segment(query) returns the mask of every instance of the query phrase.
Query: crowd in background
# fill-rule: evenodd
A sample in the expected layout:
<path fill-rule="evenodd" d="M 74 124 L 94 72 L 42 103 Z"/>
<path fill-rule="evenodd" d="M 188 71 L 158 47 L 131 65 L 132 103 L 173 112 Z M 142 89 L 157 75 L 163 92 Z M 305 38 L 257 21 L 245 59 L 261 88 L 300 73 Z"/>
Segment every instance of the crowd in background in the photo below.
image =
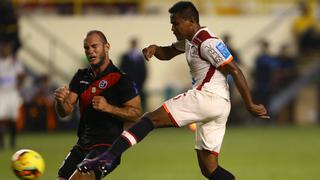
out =
<path fill-rule="evenodd" d="M 292 25 L 292 30 L 298 51 L 296 53 L 292 53 L 293 46 L 288 44 L 282 45 L 276 54 L 272 54 L 270 50 L 271 45 L 267 39 L 260 39 L 258 43 L 260 50 L 254 61 L 254 68 L 252 71 L 252 76 L 254 81 L 252 86 L 254 98 L 259 102 L 268 106 L 273 96 L 295 81 L 299 71 L 298 65 L 306 59 L 311 54 L 316 54 L 319 50 L 320 41 L 319 22 L 305 3 L 299 4 L 301 15 L 295 19 Z M 19 113 L 15 125 L 18 131 L 59 130 L 65 129 L 66 130 L 75 129 L 78 118 L 77 114 L 72 115 L 69 120 L 61 119 L 55 115 L 53 104 L 53 92 L 57 85 L 52 83 L 48 74 L 36 74 L 25 66 L 23 72 L 24 76 L 17 86 L 23 100 L 22 106 L 18 109 Z M 128 74 L 131 79 L 136 82 L 137 88 L 141 94 L 143 109 L 147 110 L 147 103 L 148 93 L 146 93 L 144 85 L 147 77 L 147 68 L 143 57 L 138 46 L 138 39 L 133 38 L 130 42 L 130 49 L 120 57 L 121 61 L 120 66 L 123 71 Z M 16 57 L 18 50 L 22 47 L 19 37 L 18 17 L 13 5 L 10 1 L 1 1 L 0 6 L 0 51 L 3 51 L 5 47 L 3 42 L 9 42 L 12 50 L 10 56 L 15 61 L 20 61 Z M 241 105 L 235 100 L 233 103 L 233 109 L 230 115 L 230 123 L 243 123 L 243 117 L 241 114 Z M 280 116 L 284 119 L 278 121 L 289 123 L 294 123 L 294 113 L 295 101 L 293 98 L 286 107 L 287 116 Z M 234 57 L 235 61 L 241 66 L 241 55 L 232 45 L 230 41 L 230 35 L 224 34 L 222 38 L 229 48 Z M 127 4 L 126 6 L 118 6 L 125 12 L 132 10 L 131 5 Z M 9 125 L 7 124 L 1 125 L 0 134 L 4 131 L 3 129 Z M 231 79 L 229 79 L 229 84 L 232 92 L 233 85 Z M 68 13 L 63 7 L 61 7 L 61 13 Z M 171 93 L 170 96 L 175 95 Z"/>

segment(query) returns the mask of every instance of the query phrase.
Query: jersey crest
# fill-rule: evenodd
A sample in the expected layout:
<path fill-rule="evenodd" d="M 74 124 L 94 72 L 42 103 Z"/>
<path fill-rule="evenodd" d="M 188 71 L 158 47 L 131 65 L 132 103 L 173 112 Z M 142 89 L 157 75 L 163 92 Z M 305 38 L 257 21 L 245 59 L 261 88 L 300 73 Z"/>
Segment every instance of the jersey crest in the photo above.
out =
<path fill-rule="evenodd" d="M 101 80 L 99 83 L 99 88 L 101 89 L 105 89 L 107 87 L 108 83 L 106 80 Z"/>

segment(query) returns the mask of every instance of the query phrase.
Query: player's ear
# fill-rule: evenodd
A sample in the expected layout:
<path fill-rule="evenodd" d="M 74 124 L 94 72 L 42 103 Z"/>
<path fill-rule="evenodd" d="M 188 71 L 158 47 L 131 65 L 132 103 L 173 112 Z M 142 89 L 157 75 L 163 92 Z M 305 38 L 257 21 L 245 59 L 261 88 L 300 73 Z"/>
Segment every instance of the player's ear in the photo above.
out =
<path fill-rule="evenodd" d="M 105 44 L 105 48 L 108 52 L 109 51 L 111 47 L 109 43 L 108 42 Z"/>

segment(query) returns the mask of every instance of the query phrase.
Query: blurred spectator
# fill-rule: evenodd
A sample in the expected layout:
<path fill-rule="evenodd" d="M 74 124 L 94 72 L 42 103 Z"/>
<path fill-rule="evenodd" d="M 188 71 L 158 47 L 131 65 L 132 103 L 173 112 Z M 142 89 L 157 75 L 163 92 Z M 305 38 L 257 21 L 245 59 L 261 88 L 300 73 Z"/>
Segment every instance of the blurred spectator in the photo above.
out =
<path fill-rule="evenodd" d="M 253 92 L 254 98 L 258 103 L 262 103 L 268 107 L 271 96 L 274 91 L 273 86 L 274 81 L 275 77 L 275 71 L 278 65 L 277 61 L 275 59 L 271 54 L 269 50 L 269 42 L 263 39 L 259 41 L 259 45 L 261 49 L 255 60 L 254 79 L 254 85 Z"/>
<path fill-rule="evenodd" d="M 319 23 L 317 22 L 314 11 L 313 10 L 312 2 L 306 1 L 301 1 L 298 5 L 300 15 L 295 19 L 294 20 L 292 24 L 292 29 L 295 40 L 297 42 L 298 50 L 302 57 L 309 54 L 311 52 L 315 50 L 319 50 L 320 46 L 320 36 L 318 27 L 317 27 Z"/>
<path fill-rule="evenodd" d="M 23 66 L 13 55 L 12 43 L 8 40 L 9 41 L 0 41 L 0 148 L 4 148 L 4 130 L 8 126 L 10 141 L 10 147 L 15 149 L 16 141 L 16 119 L 17 121 L 20 106 L 22 103 L 22 98 L 20 97 L 19 90 L 22 84 L 24 73 Z"/>
<path fill-rule="evenodd" d="M 286 88 L 289 85 L 296 79 L 298 73 L 296 64 L 297 62 L 297 58 L 294 54 L 290 53 L 290 51 L 289 46 L 285 44 L 286 45 L 282 45 L 276 58 L 276 59 L 278 63 L 278 67 L 275 73 L 274 81 L 273 85 L 275 93 L 280 92 Z M 295 99 L 291 99 L 288 104 L 288 105 L 283 108 L 277 116 L 277 121 L 280 123 L 294 123 L 295 121 Z"/>
<path fill-rule="evenodd" d="M 4 40 L 5 39 L 10 39 L 12 42 L 12 46 L 13 46 L 12 50 L 12 54 L 15 55 L 16 55 L 17 52 L 21 45 L 21 43 L 19 37 L 18 18 L 16 11 L 13 5 L 12 1 L 8 0 L 1 0 L 0 3 L 0 10 L 1 14 L 0 19 L 0 41 Z"/>
<path fill-rule="evenodd" d="M 130 48 L 127 52 L 122 55 L 120 65 L 120 69 L 127 74 L 130 79 L 134 81 L 138 90 L 140 94 L 142 107 L 145 111 L 147 106 L 146 101 L 146 94 L 144 90 L 144 87 L 147 76 L 147 69 L 146 65 L 145 60 L 140 49 L 138 47 L 138 42 L 136 38 L 132 38 L 130 42 Z"/>
<path fill-rule="evenodd" d="M 297 58 L 294 54 L 290 53 L 289 45 L 285 44 L 283 45 L 282 45 L 277 56 L 276 57 L 278 67 L 275 76 L 276 76 L 274 82 L 274 88 L 275 92 L 281 91 L 283 89 L 294 81 L 297 76 L 298 70 L 297 72 L 297 67 L 296 62 L 297 64 Z"/>
<path fill-rule="evenodd" d="M 56 87 L 51 84 L 50 79 L 47 75 L 41 75 L 35 79 L 34 87 L 36 87 L 34 90 L 35 92 L 31 102 L 25 105 L 25 110 L 26 114 L 25 121 L 26 121 L 25 125 L 25 129 L 28 130 L 34 131 L 43 130 L 47 130 L 51 131 L 55 129 L 57 120 L 56 121 L 56 116 L 53 110 L 53 105 L 54 99 L 52 95 L 52 93 Z"/>

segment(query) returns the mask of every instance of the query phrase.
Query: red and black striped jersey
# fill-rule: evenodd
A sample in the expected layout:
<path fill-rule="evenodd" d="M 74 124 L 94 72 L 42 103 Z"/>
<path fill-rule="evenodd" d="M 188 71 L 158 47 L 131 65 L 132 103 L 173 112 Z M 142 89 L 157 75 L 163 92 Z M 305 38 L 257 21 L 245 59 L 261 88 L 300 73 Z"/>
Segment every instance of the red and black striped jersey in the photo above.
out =
<path fill-rule="evenodd" d="M 69 90 L 78 94 L 78 101 L 80 112 L 80 121 L 78 127 L 78 144 L 83 147 L 87 148 L 99 144 L 109 145 L 123 132 L 123 122 L 115 116 L 111 114 L 95 110 L 92 106 L 92 98 L 95 96 L 102 96 L 111 104 L 120 107 L 126 102 L 137 96 L 138 92 L 135 84 L 110 61 L 110 63 L 106 69 L 95 77 L 91 68 L 81 69 L 75 74 L 69 85 Z"/>

